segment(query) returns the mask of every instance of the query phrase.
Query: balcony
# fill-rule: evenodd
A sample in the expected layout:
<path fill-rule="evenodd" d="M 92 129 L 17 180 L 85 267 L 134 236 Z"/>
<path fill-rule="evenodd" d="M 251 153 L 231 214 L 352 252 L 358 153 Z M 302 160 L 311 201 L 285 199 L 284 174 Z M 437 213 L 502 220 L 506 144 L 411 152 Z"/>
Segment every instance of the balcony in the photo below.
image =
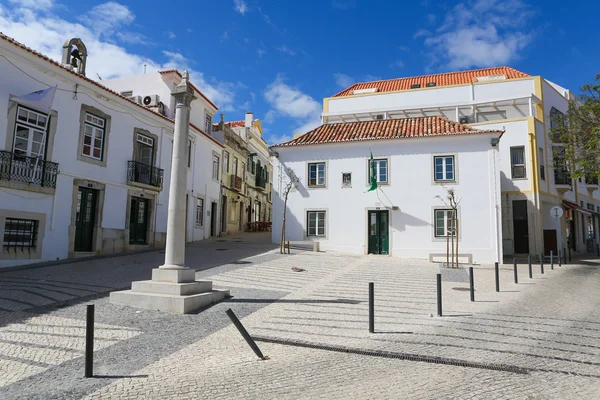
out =
<path fill-rule="evenodd" d="M 255 183 L 255 187 L 258 189 L 266 190 L 266 181 L 265 177 L 260 175 L 261 174 L 257 174 Z"/>
<path fill-rule="evenodd" d="M 163 169 L 157 168 L 149 165 L 134 161 L 128 161 L 128 170 L 127 175 L 128 183 L 137 183 L 162 189 L 163 183 L 163 177 L 164 173 Z"/>
<path fill-rule="evenodd" d="M 556 191 L 562 193 L 566 192 L 572 189 L 572 178 L 570 174 L 567 170 L 559 169 L 555 169 L 554 172 Z"/>
<path fill-rule="evenodd" d="M 39 158 L 24 156 L 6 151 L 0 151 L 0 181 L 7 181 L 55 189 L 57 180 L 58 170 L 58 163 L 43 160 Z"/>
<path fill-rule="evenodd" d="M 242 192 L 242 178 L 238 176 L 234 175 L 231 175 L 231 182 L 230 187 L 238 192 Z"/>

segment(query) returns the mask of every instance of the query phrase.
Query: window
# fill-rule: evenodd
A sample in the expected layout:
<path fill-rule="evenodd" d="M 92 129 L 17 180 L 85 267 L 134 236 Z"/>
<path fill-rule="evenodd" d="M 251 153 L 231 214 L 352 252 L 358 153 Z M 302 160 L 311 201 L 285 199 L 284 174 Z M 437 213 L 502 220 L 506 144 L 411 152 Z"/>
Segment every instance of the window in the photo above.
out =
<path fill-rule="evenodd" d="M 245 163 L 243 161 L 242 164 L 242 171 L 241 175 L 242 181 L 243 182 L 245 181 L 246 169 Z"/>
<path fill-rule="evenodd" d="M 102 160 L 103 158 L 105 127 L 105 120 L 90 113 L 86 112 L 85 116 L 82 155 L 88 157 L 98 160 Z"/>
<path fill-rule="evenodd" d="M 351 173 L 342 173 L 342 188 L 350 188 L 352 187 L 351 182 Z"/>
<path fill-rule="evenodd" d="M 434 87 L 436 86 L 436 82 L 428 82 L 426 85 L 426 87 Z"/>
<path fill-rule="evenodd" d="M 377 179 L 377 183 L 381 183 L 385 184 L 388 183 L 389 174 L 388 173 L 388 160 L 386 159 L 374 159 L 375 169 L 375 174 Z M 369 168 L 369 172 L 368 176 L 371 176 L 371 171 Z M 369 163 L 370 165 L 370 161 L 369 159 Z"/>
<path fill-rule="evenodd" d="M 511 167 L 512 179 L 522 179 L 526 178 L 526 173 L 524 155 L 524 145 L 519 147 L 511 147 L 510 149 L 511 163 Z"/>
<path fill-rule="evenodd" d="M 27 156 L 40 158 L 44 158 L 46 128 L 47 128 L 48 119 L 47 115 L 35 112 L 22 107 L 18 107 L 15 129 L 15 135 L 13 149 L 15 155 Z"/>
<path fill-rule="evenodd" d="M 435 237 L 439 237 L 454 236 L 456 232 L 454 226 L 455 222 L 453 210 L 449 209 L 435 209 L 434 212 L 434 219 Z"/>
<path fill-rule="evenodd" d="M 544 154 L 543 148 L 540 147 L 539 149 L 539 153 L 540 173 L 540 179 L 545 181 L 546 180 L 545 173 Z"/>
<path fill-rule="evenodd" d="M 205 119 L 205 130 L 206 134 L 211 134 L 212 130 L 212 117 L 211 115 L 207 113 Z"/>
<path fill-rule="evenodd" d="M 34 220 L 10 218 L 5 219 L 3 246 L 10 248 L 32 248 L 36 246 L 38 221 Z"/>
<path fill-rule="evenodd" d="M 153 165 L 153 159 L 154 139 L 145 135 L 138 133 L 137 132 L 136 137 L 135 161 L 149 166 Z"/>
<path fill-rule="evenodd" d="M 307 222 L 308 220 L 307 229 L 307 236 L 325 236 L 325 221 L 326 211 L 307 211 Z"/>
<path fill-rule="evenodd" d="M 308 163 L 308 172 L 309 178 L 308 187 L 317 187 L 319 186 L 324 187 L 326 183 L 325 175 L 326 165 L 323 161 L 319 163 Z"/>
<path fill-rule="evenodd" d="M 213 161 L 212 178 L 213 180 L 217 180 L 218 182 L 219 176 L 219 158 L 218 156 L 213 154 Z"/>
<path fill-rule="evenodd" d="M 200 198 L 196 198 L 196 215 L 195 217 L 196 221 L 195 221 L 197 226 L 203 226 L 203 215 L 204 203 L 204 199 Z"/>
<path fill-rule="evenodd" d="M 188 146 L 187 151 L 188 149 L 187 160 L 187 166 L 190 167 L 191 167 L 191 157 L 192 141 L 190 140 L 188 140 Z"/>
<path fill-rule="evenodd" d="M 411 89 L 413 89 L 420 88 L 421 86 L 421 85 L 417 83 L 418 84 L 413 84 L 411 85 Z"/>
<path fill-rule="evenodd" d="M 229 153 L 226 151 L 224 151 L 223 154 L 223 171 L 227 173 L 229 173 Z"/>
<path fill-rule="evenodd" d="M 234 156 L 233 159 L 232 173 L 234 176 L 238 176 L 238 161 L 237 157 Z"/>
<path fill-rule="evenodd" d="M 454 156 L 435 156 L 434 159 L 435 172 L 434 181 L 454 181 L 455 179 Z"/>

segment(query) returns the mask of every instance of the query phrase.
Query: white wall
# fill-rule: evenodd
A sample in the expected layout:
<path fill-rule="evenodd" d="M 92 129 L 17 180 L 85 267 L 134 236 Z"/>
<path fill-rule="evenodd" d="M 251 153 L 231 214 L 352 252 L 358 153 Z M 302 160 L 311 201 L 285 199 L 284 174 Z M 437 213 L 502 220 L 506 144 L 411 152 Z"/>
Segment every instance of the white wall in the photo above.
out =
<path fill-rule="evenodd" d="M 367 250 L 367 210 L 388 206 L 399 206 L 399 211 L 390 211 L 390 249 L 393 256 L 427 259 L 430 253 L 445 253 L 446 244 L 445 239 L 434 238 L 433 227 L 433 208 L 438 207 L 443 208 L 443 203 L 434 196 L 444 196 L 445 190 L 433 181 L 433 153 L 456 154 L 457 158 L 458 183 L 453 185 L 462 201 L 460 206 L 461 232 L 460 253 L 472 253 L 475 262 L 486 263 L 497 261 L 497 235 L 494 231 L 495 212 L 494 205 L 499 203 L 500 188 L 494 189 L 493 155 L 497 153 L 490 145 L 491 134 L 461 137 L 371 141 L 365 143 L 301 146 L 293 148 L 277 148 L 279 159 L 271 158 L 274 166 L 273 241 L 278 242 L 281 236 L 281 225 L 283 206 L 281 172 L 281 165 L 292 168 L 300 178 L 301 183 L 299 189 L 291 192 L 288 201 L 287 227 L 286 232 L 287 240 L 305 240 L 307 209 L 327 209 L 327 238 L 317 238 L 323 250 L 335 250 L 360 254 L 365 254 Z M 367 166 L 370 147 L 375 157 L 390 157 L 390 185 L 376 192 L 364 193 L 367 189 Z M 312 189 L 307 187 L 307 162 L 327 160 L 327 189 Z M 352 189 L 341 188 L 342 172 L 352 172 Z"/>

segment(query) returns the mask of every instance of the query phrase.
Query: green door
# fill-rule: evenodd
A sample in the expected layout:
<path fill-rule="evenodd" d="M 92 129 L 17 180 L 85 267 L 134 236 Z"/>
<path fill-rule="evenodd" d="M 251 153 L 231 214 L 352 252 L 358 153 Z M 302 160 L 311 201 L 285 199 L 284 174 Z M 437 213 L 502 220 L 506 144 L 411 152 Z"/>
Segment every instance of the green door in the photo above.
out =
<path fill-rule="evenodd" d="M 389 228 L 388 211 L 368 211 L 368 254 L 389 254 Z"/>
<path fill-rule="evenodd" d="M 97 190 L 81 187 L 80 187 L 78 192 L 76 214 L 76 231 L 75 236 L 74 251 L 79 252 L 89 252 L 93 251 L 93 237 L 95 222 L 96 212 Z"/>
<path fill-rule="evenodd" d="M 138 197 L 131 197 L 130 218 L 130 225 L 129 229 L 130 231 L 129 244 L 147 244 L 148 213 L 149 200 Z"/>

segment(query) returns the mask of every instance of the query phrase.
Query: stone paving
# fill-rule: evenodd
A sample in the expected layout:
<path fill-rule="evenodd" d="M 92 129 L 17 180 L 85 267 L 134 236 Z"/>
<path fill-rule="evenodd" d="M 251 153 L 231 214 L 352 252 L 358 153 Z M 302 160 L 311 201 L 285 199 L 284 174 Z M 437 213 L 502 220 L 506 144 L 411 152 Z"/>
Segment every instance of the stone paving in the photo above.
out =
<path fill-rule="evenodd" d="M 422 262 L 383 257 L 304 252 L 284 256 L 256 245 L 259 254 L 198 271 L 197 276 L 211 279 L 217 288 L 230 288 L 234 297 L 197 315 L 177 316 L 110 305 L 104 297 L 96 300 L 101 327 L 96 357 L 100 378 L 82 379 L 82 304 L 54 310 L 39 310 L 25 319 L 21 316 L 6 317 L 0 332 L 0 369 L 13 372 L 3 382 L 6 398 L 166 399 L 233 398 L 247 399 L 488 398 L 545 399 L 597 399 L 600 393 L 600 264 L 595 261 L 548 270 L 542 276 L 537 268 L 533 279 L 528 278 L 526 266 L 520 266 L 518 286 L 512 282 L 512 265 L 501 268 L 501 293 L 495 293 L 492 266 L 475 267 L 476 303 L 469 302 L 468 282 L 454 274 L 444 274 L 444 317 L 436 317 L 435 275 L 440 267 Z M 376 353 L 392 352 L 528 369 L 528 374 L 412 361 L 302 347 L 292 345 L 342 346 Z M 269 359 L 259 361 L 223 314 L 231 306 Z M 376 334 L 368 333 L 368 282 L 375 283 Z M 212 247 L 233 246 L 232 242 L 214 242 Z M 284 344 L 267 343 L 260 339 L 288 342 Z M 45 342 L 35 341 L 38 334 Z M 304 269 L 296 273 L 291 267 Z"/>

